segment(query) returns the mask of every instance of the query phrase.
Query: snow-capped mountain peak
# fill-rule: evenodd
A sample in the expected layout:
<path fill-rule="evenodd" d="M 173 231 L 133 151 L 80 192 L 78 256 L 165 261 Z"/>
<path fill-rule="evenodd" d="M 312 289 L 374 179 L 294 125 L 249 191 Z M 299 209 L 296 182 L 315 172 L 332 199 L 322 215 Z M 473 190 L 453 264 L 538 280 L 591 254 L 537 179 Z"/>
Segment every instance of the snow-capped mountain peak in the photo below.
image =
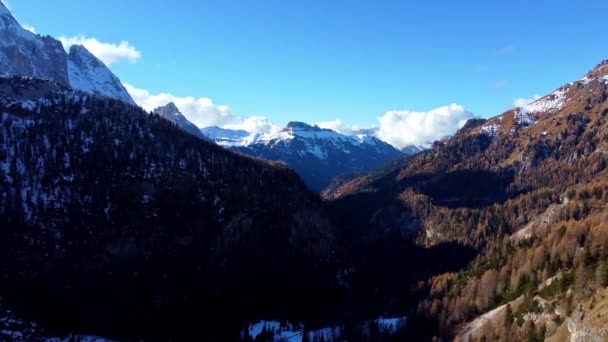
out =
<path fill-rule="evenodd" d="M 203 135 L 204 135 L 221 146 L 228 147 L 243 146 L 247 146 L 256 143 L 263 134 L 257 133 L 251 133 L 244 130 L 237 130 L 221 128 L 217 126 L 213 126 L 200 129 Z"/>
<path fill-rule="evenodd" d="M 0 76 L 23 76 L 52 81 L 67 86 L 90 93 L 114 98 L 131 104 L 135 103 L 118 78 L 97 58 L 84 47 L 79 45 L 72 46 L 68 56 L 61 42 L 49 36 L 42 36 L 29 31 L 22 27 L 12 15 L 6 6 L 0 1 Z"/>
<path fill-rule="evenodd" d="M 313 141 L 337 143 L 340 144 L 344 143 L 357 145 L 364 144 L 370 144 L 374 145 L 381 141 L 373 136 L 366 134 L 347 135 L 339 133 L 330 129 L 321 128 L 317 126 L 312 126 L 302 122 L 290 122 L 284 129 L 277 133 L 262 135 L 257 142 L 269 144 L 274 144 L 289 141 L 295 139 L 301 139 Z"/>
<path fill-rule="evenodd" d="M 106 65 L 91 53 L 83 45 L 73 45 L 70 49 L 68 57 L 68 71 L 70 84 L 75 88 L 81 90 L 91 93 L 118 99 L 128 103 L 135 104 L 133 100 L 118 78 L 106 67 Z"/>
<path fill-rule="evenodd" d="M 239 130 L 232 130 L 215 127 L 210 127 L 200 130 L 207 136 L 220 145 L 257 157 L 284 162 L 300 174 L 307 185 L 313 190 L 320 191 L 328 185 L 339 174 L 369 171 L 403 155 L 400 151 L 375 137 L 367 134 L 345 135 L 332 130 L 309 125 L 302 122 L 290 122 L 286 127 L 277 133 L 257 134 Z"/>

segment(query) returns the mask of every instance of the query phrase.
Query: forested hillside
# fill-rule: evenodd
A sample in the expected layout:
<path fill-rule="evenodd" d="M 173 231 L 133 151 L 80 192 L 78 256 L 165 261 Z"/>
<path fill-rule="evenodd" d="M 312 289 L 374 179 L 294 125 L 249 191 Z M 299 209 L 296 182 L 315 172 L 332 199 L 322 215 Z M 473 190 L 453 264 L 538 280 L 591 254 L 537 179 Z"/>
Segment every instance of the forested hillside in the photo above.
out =
<path fill-rule="evenodd" d="M 442 242 L 452 241 L 479 249 L 479 255 L 464 271 L 436 276 L 425 284 L 428 298 L 419 303 L 417 318 L 421 323 L 416 336 L 452 338 L 457 335 L 461 340 L 541 340 L 556 333 L 575 336 L 579 321 L 574 318 L 579 305 L 606 284 L 606 242 L 608 163 L 608 63 L 603 62 L 582 79 L 569 84 L 523 108 L 516 108 L 492 119 L 471 121 L 452 138 L 435 143 L 432 149 L 414 158 L 405 166 L 397 165 L 379 177 L 377 173 L 357 178 L 324 195 L 347 221 L 353 212 L 357 213 L 351 224 L 370 225 L 376 229 L 389 226 L 414 235 L 418 243 L 429 246 Z M 603 339 L 606 335 L 597 322 L 584 325 L 591 335 Z M 465 323 L 503 304 L 509 304 L 471 324 Z"/>
<path fill-rule="evenodd" d="M 324 296 L 333 291 L 334 236 L 320 200 L 308 191 L 296 174 L 281 165 L 236 154 L 183 132 L 171 122 L 121 101 L 85 94 L 48 81 L 17 77 L 0 79 L 0 233 L 2 278 L 0 286 L 8 305 L 18 308 L 25 316 L 59 332 L 91 331 L 108 335 L 131 333 L 134 337 L 151 336 L 175 337 L 195 331 L 198 336 L 216 336 L 225 332 L 238 333 L 242 323 L 268 315 L 302 318 L 319 317 Z"/>

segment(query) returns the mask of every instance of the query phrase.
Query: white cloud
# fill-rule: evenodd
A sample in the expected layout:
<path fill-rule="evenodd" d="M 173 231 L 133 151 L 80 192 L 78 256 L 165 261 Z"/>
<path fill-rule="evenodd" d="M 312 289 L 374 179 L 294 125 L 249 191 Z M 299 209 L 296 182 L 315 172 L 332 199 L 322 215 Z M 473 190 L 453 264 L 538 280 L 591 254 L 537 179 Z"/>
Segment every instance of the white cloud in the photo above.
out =
<path fill-rule="evenodd" d="M 146 110 L 151 111 L 158 107 L 163 106 L 171 102 L 175 103 L 185 117 L 197 126 L 202 128 L 212 126 L 216 126 L 233 129 L 242 129 L 254 133 L 269 133 L 278 131 L 280 129 L 270 122 L 267 118 L 259 116 L 253 116 L 245 118 L 235 115 L 228 106 L 215 104 L 211 99 L 204 97 L 197 98 L 191 97 L 178 97 L 168 93 L 163 93 L 155 95 L 146 90 L 136 88 L 128 84 L 123 84 L 136 103 Z"/>
<path fill-rule="evenodd" d="M 322 122 L 317 124 L 319 127 L 331 129 L 343 134 L 356 134 L 360 133 L 374 135 L 380 139 L 400 149 L 410 145 L 422 146 L 429 147 L 435 141 L 452 135 L 470 119 L 476 117 L 473 113 L 464 109 L 464 107 L 456 104 L 442 107 L 426 112 L 413 112 L 404 110 L 390 111 L 378 118 L 378 124 L 376 127 L 366 128 L 356 125 L 350 125 L 338 119 L 333 121 Z"/>
<path fill-rule="evenodd" d="M 427 112 L 395 111 L 389 111 L 383 116 L 379 118 L 378 137 L 398 148 L 402 148 L 411 145 L 430 147 L 431 144 L 435 141 L 454 134 L 460 128 L 470 119 L 476 117 L 473 113 L 464 109 L 462 105 L 452 104 L 452 105 L 441 107 Z"/>
<path fill-rule="evenodd" d="M 516 107 L 524 107 L 533 102 L 541 98 L 541 96 L 539 95 L 533 95 L 532 98 L 518 98 L 513 100 L 513 106 Z"/>
<path fill-rule="evenodd" d="M 236 124 L 229 124 L 224 128 L 235 129 L 239 129 L 247 131 L 253 133 L 277 133 L 281 128 L 275 125 L 268 119 L 264 117 L 260 116 L 252 116 L 247 118 L 238 118 Z"/>
<path fill-rule="evenodd" d="M 363 128 L 357 125 L 352 125 L 344 123 L 342 120 L 338 119 L 337 120 L 322 122 L 316 125 L 322 128 L 330 129 L 339 133 L 347 135 L 351 135 L 356 134 L 362 130 Z"/>
<path fill-rule="evenodd" d="M 103 62 L 107 65 L 109 65 L 126 60 L 132 63 L 137 62 L 142 56 L 141 52 L 131 45 L 127 41 L 123 41 L 117 44 L 101 42 L 95 38 L 90 38 L 83 35 L 68 37 L 61 36 L 60 40 L 67 51 L 73 45 L 82 45 Z"/>
<path fill-rule="evenodd" d="M 476 117 L 473 113 L 464 109 L 461 105 L 453 104 L 426 112 L 396 111 L 390 111 L 378 118 L 378 126 L 370 128 L 347 124 L 340 119 L 318 123 L 319 127 L 331 129 L 340 133 L 349 135 L 363 132 L 374 135 L 398 148 L 402 148 L 409 145 L 424 146 L 428 147 L 435 141 L 454 134 L 460 128 L 465 124 L 467 120 Z M 215 104 L 211 99 L 204 97 L 197 98 L 191 97 L 178 97 L 169 93 L 163 93 L 155 95 L 146 90 L 136 88 L 128 84 L 123 84 L 138 105 L 149 111 L 173 101 L 189 121 L 200 127 L 217 126 L 230 129 L 240 129 L 254 133 L 275 133 L 281 129 L 263 116 L 242 117 L 234 114 L 228 106 Z"/>
<path fill-rule="evenodd" d="M 21 26 L 23 27 L 23 28 L 35 34 L 37 34 L 37 32 L 35 28 L 35 27 L 25 24 Z"/>

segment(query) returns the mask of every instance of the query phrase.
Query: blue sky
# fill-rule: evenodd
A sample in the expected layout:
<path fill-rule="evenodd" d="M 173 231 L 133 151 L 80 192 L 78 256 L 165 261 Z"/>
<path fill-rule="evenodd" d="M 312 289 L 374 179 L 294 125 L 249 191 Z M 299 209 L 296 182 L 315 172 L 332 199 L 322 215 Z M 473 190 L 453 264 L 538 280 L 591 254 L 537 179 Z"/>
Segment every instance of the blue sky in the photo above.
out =
<path fill-rule="evenodd" d="M 34 26 L 37 32 L 57 36 L 87 35 L 102 42 L 115 43 L 125 40 L 142 54 L 136 62 L 120 61 L 111 65 L 112 70 L 126 83 L 154 94 L 169 92 L 176 96 L 208 97 L 215 103 L 230 106 L 231 112 L 243 117 L 254 115 L 264 116 L 280 126 L 294 120 L 317 122 L 339 119 L 362 126 L 377 126 L 377 118 L 392 110 L 427 111 L 454 103 L 460 104 L 467 110 L 484 117 L 496 115 L 511 107 L 514 99 L 547 93 L 567 82 L 579 78 L 603 59 L 608 59 L 608 36 L 605 32 L 608 1 L 595 0 L 563 1 L 466 1 L 316 1 L 236 1 L 152 0 L 142 1 L 8 0 L 10 8 L 21 23 Z"/>

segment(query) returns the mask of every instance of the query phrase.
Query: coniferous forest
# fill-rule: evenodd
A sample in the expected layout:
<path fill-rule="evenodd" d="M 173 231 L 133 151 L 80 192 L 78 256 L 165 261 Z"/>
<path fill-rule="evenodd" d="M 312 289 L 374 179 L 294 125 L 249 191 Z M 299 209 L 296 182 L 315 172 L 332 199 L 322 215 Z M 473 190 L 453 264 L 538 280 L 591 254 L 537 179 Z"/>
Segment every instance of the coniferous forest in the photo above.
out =
<path fill-rule="evenodd" d="M 137 105 L 127 88 L 100 59 L 80 44 L 64 51 L 59 40 L 24 29 L 0 1 L 0 323 L 0 341 L 253 341 L 257 342 L 402 341 L 608 341 L 608 61 L 601 62 L 584 77 L 488 119 L 473 117 L 454 104 L 466 118 L 456 131 L 423 147 L 412 145 L 396 148 L 363 128 L 350 135 L 296 121 L 268 135 L 210 126 L 202 130 L 188 119 L 173 102 L 149 112 Z M 425 114 L 394 110 L 388 116 Z M 203 132 L 216 132 L 215 141 Z"/>

